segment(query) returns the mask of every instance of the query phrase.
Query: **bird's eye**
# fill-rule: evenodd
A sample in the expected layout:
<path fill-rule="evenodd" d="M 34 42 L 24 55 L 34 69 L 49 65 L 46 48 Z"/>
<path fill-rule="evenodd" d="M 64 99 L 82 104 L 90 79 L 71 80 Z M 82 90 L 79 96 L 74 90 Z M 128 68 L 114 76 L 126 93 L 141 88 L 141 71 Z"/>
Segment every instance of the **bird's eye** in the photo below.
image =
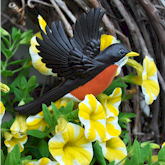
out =
<path fill-rule="evenodd" d="M 120 49 L 119 53 L 122 55 L 126 54 L 125 53 L 124 49 Z"/>

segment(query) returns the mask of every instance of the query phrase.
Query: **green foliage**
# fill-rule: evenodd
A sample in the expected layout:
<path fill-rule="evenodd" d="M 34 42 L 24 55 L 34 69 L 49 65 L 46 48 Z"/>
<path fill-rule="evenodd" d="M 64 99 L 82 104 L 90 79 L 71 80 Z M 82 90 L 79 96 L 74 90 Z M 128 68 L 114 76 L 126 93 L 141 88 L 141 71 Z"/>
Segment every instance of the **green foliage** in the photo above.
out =
<path fill-rule="evenodd" d="M 102 150 L 99 144 L 97 143 L 99 142 L 95 142 L 93 146 L 94 152 L 94 156 L 97 161 L 102 165 L 106 165 L 106 162 L 102 152 Z"/>

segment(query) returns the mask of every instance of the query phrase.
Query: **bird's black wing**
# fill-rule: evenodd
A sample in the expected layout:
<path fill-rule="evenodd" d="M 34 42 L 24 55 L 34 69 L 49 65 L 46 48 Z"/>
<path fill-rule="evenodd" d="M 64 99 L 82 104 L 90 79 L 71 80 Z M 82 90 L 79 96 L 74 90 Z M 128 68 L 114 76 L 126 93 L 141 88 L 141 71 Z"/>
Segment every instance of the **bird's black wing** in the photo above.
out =
<path fill-rule="evenodd" d="M 65 79 L 74 79 L 77 77 L 86 77 L 90 75 L 98 66 L 103 64 L 97 62 L 94 58 L 99 52 L 100 47 L 99 28 L 99 24 L 104 13 L 104 11 L 100 13 L 100 8 L 96 9 L 96 10 L 92 9 L 87 15 L 85 14 L 81 17 L 80 21 L 76 22 L 74 34 L 73 38 L 69 39 L 67 37 L 62 26 L 62 24 L 60 21 L 57 28 L 54 22 L 51 25 L 51 31 L 47 25 L 46 28 L 46 33 L 41 30 L 41 33 L 43 40 L 37 39 L 39 46 L 36 46 L 40 52 L 38 53 L 42 58 L 42 62 L 46 63 L 46 67 L 51 68 L 53 73 L 57 73 L 59 77 L 65 77 Z"/>
<path fill-rule="evenodd" d="M 99 31 L 99 26 L 102 18 L 105 12 L 105 10 L 100 12 L 101 8 L 102 7 L 100 7 L 95 10 L 93 9 L 92 8 L 88 14 L 83 13 L 80 20 L 77 20 L 76 23 L 74 33 L 74 35 L 72 39 L 70 39 L 71 42 L 73 47 L 76 47 L 82 52 L 86 55 L 87 55 L 93 58 L 99 54 L 100 50 L 100 41 L 101 31 Z"/>

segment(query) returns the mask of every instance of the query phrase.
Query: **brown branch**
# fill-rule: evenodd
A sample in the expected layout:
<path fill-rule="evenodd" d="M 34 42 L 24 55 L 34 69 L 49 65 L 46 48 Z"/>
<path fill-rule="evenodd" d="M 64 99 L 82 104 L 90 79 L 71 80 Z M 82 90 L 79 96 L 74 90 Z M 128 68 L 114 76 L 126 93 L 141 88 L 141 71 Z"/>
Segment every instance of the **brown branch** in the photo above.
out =
<path fill-rule="evenodd" d="M 1 15 L 11 22 L 11 24 L 12 24 L 18 28 L 21 29 L 22 32 L 24 32 L 28 30 L 28 29 L 17 23 L 16 24 L 16 20 L 12 18 L 5 14 L 6 13 L 1 12 Z"/>
<path fill-rule="evenodd" d="M 148 14 L 148 18 L 149 18 L 152 25 L 155 30 L 156 33 L 158 37 L 162 47 L 164 55 L 165 55 L 165 48 L 164 43 L 165 45 L 165 30 L 162 25 L 161 23 L 162 21 L 160 17 L 158 16 L 158 12 L 159 12 L 149 0 L 139 0 L 140 3 L 146 12 L 147 16 Z"/>
<path fill-rule="evenodd" d="M 73 37 L 73 31 L 71 26 L 70 23 L 69 23 L 64 15 L 54 0 L 50 0 L 50 1 L 54 7 L 61 19 L 64 24 L 66 30 L 69 36 L 69 37 Z"/>
<path fill-rule="evenodd" d="M 119 1 L 121 0 L 113 0 L 113 1 L 116 5 L 116 6 L 118 9 L 120 13 L 125 19 L 127 25 L 129 29 L 134 42 L 134 44 L 136 48 L 137 51 L 141 50 L 143 52 L 141 53 L 144 59 L 145 56 L 147 56 L 151 57 L 150 53 L 149 53 L 142 35 L 136 23 L 130 14 L 128 14 L 125 8 L 121 2 Z M 158 69 L 158 75 L 159 81 L 161 85 L 164 92 L 165 94 L 165 82 L 162 77 L 162 76 L 159 71 Z"/>

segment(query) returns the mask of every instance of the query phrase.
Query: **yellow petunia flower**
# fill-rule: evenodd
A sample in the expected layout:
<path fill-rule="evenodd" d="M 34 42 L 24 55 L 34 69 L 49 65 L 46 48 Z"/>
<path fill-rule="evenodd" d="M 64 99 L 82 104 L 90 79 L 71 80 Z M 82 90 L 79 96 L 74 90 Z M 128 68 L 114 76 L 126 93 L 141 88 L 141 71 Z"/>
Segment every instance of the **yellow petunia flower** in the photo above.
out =
<path fill-rule="evenodd" d="M 65 132 L 62 134 L 55 134 L 55 136 L 50 139 L 48 143 L 50 153 L 59 164 L 76 165 L 78 164 L 89 165 L 91 161 L 93 156 L 93 152 L 92 143 L 84 137 L 84 130 L 85 129 L 80 126 L 72 123 L 68 123 L 67 126 L 67 132 Z"/>
<path fill-rule="evenodd" d="M 115 88 L 111 95 L 107 96 L 108 95 L 102 94 L 98 95 L 97 98 L 101 103 L 106 112 L 106 116 L 107 118 L 111 117 L 115 117 L 118 116 L 119 112 L 119 110 L 118 109 L 121 102 L 121 98 L 122 92 L 121 88 Z"/>
<path fill-rule="evenodd" d="M 57 134 L 61 134 L 65 132 L 67 132 L 67 126 L 68 122 L 62 117 L 61 117 L 57 119 L 57 125 L 55 127 L 55 131 Z"/>
<path fill-rule="evenodd" d="M 80 121 L 84 125 L 85 129 L 85 137 L 91 141 L 93 141 L 92 142 L 96 140 L 100 141 L 100 142 L 104 140 L 106 131 L 106 118 L 104 110 L 102 106 L 99 101 L 97 101 L 95 97 L 91 94 L 87 94 L 89 95 L 86 95 L 84 100 L 79 104 L 79 113 L 78 113 Z"/>
<path fill-rule="evenodd" d="M 16 132 L 20 133 L 25 134 L 28 128 L 26 124 L 26 116 L 24 115 L 17 114 L 15 120 L 10 128 L 10 131 L 14 133 L 15 132 Z"/>
<path fill-rule="evenodd" d="M 4 135 L 5 139 L 4 144 L 6 145 L 8 152 L 11 152 L 15 145 L 18 144 L 20 148 L 21 153 L 24 149 L 24 144 L 26 143 L 28 138 L 26 134 L 23 134 L 23 135 L 17 132 L 14 133 L 4 132 Z"/>
<path fill-rule="evenodd" d="M 1 124 L 3 116 L 4 116 L 5 112 L 5 108 L 1 100 L 0 103 L 0 124 Z"/>
<path fill-rule="evenodd" d="M 121 133 L 121 128 L 119 124 L 118 123 L 118 117 L 110 117 L 106 119 L 106 138 L 103 140 L 106 141 L 114 137 L 118 137 Z"/>
<path fill-rule="evenodd" d="M 55 161 L 52 161 L 48 158 L 44 157 L 42 158 L 37 161 L 33 161 L 27 164 L 28 165 L 59 165 L 59 163 Z"/>
<path fill-rule="evenodd" d="M 157 70 L 156 66 L 153 59 L 147 56 L 146 56 L 144 60 L 143 61 L 143 66 L 139 64 L 139 63 L 134 60 L 130 59 L 128 60 L 127 64 L 135 68 L 136 70 L 138 75 L 131 78 L 131 81 L 138 85 L 140 85 L 142 87 L 142 91 L 145 97 L 145 100 L 148 105 L 152 104 L 154 100 L 156 100 L 157 97 L 160 91 L 160 88 L 158 83 Z"/>
<path fill-rule="evenodd" d="M 121 160 L 127 156 L 127 150 L 125 145 L 123 141 L 118 137 L 114 138 L 112 138 L 109 140 L 108 141 L 99 143 L 100 147 L 101 146 L 104 157 L 110 162 L 115 161 L 115 164 L 119 163 Z M 121 163 L 124 164 L 124 161 Z"/>

